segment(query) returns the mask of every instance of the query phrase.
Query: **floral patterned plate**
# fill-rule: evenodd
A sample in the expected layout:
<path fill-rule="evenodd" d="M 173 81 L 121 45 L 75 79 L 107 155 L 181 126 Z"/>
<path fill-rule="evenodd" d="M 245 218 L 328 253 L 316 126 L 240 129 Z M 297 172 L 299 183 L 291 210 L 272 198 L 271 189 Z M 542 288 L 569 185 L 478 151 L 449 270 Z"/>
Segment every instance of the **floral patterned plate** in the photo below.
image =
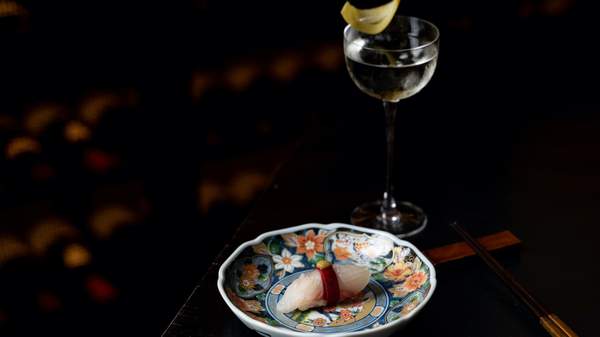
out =
<path fill-rule="evenodd" d="M 224 262 L 219 271 L 218 289 L 227 304 L 243 323 L 263 336 L 279 337 L 288 336 L 388 336 L 406 323 L 426 304 L 435 289 L 436 281 L 434 267 L 416 247 L 386 232 L 343 224 L 307 224 L 262 234 L 254 240 L 243 244 Z M 276 305 L 290 284 L 303 273 L 312 271 L 319 260 L 327 260 L 333 263 L 364 265 L 371 271 L 371 279 L 367 287 L 358 295 L 334 306 L 317 308 L 285 314 L 276 311 Z"/>

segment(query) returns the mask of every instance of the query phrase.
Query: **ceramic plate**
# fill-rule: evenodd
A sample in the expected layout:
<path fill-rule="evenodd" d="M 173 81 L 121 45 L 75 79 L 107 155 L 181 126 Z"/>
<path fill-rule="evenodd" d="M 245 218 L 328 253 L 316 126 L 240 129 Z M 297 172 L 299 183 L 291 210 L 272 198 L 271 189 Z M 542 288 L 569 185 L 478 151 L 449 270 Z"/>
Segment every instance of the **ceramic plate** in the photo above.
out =
<path fill-rule="evenodd" d="M 433 293 L 436 284 L 435 271 L 432 265 L 419 250 L 411 244 L 388 233 L 344 224 L 308 224 L 262 234 L 256 239 L 239 247 L 220 268 L 218 287 L 224 299 L 237 316 L 248 326 L 266 336 L 281 336 L 330 335 L 334 334 L 384 336 L 393 332 L 423 307 Z M 368 267 L 371 272 L 371 279 L 367 287 L 358 295 L 334 306 L 318 308 L 284 314 L 276 311 L 276 305 L 290 284 L 303 273 L 313 270 L 319 260 L 327 260 L 333 263 L 362 265 Z"/>

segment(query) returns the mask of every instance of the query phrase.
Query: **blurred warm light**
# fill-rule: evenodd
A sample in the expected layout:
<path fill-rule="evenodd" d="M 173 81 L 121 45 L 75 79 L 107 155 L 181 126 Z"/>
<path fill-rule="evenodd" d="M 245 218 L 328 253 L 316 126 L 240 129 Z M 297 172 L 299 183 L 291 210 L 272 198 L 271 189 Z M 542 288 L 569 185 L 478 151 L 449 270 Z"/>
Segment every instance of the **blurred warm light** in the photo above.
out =
<path fill-rule="evenodd" d="M 8 320 L 8 315 L 2 310 L 0 310 L 0 322 L 3 322 Z"/>
<path fill-rule="evenodd" d="M 116 166 L 118 162 L 116 156 L 109 154 L 101 150 L 95 149 L 87 149 L 84 154 L 84 163 L 86 167 L 93 171 L 97 173 L 105 173 Z"/>
<path fill-rule="evenodd" d="M 78 230 L 67 222 L 68 221 L 58 218 L 47 218 L 35 225 L 30 231 L 30 244 L 36 254 L 43 255 L 50 246 L 62 239 L 70 239 L 77 238 L 79 234 Z"/>
<path fill-rule="evenodd" d="M 204 180 L 199 184 L 198 191 L 199 206 L 202 212 L 206 214 L 212 206 L 220 202 L 230 200 L 241 205 L 246 205 L 262 190 L 268 185 L 268 178 L 266 175 L 256 172 L 247 171 L 236 174 L 231 180 L 221 183 L 214 180 Z"/>
<path fill-rule="evenodd" d="M 298 53 L 288 52 L 290 53 L 285 53 L 278 56 L 273 60 L 269 69 L 269 74 L 277 80 L 284 81 L 291 81 L 296 76 L 300 69 L 302 65 L 302 59 Z"/>
<path fill-rule="evenodd" d="M 268 180 L 265 175 L 255 172 L 243 172 L 235 176 L 229 188 L 229 194 L 235 202 L 242 204 L 246 204 L 250 202 L 256 194 L 266 187 Z"/>
<path fill-rule="evenodd" d="M 87 278 L 85 285 L 88 292 L 91 298 L 97 302 L 102 303 L 106 303 L 113 300 L 117 297 L 117 289 L 109 282 L 103 278 L 97 275 L 92 275 Z"/>
<path fill-rule="evenodd" d="M 140 219 L 136 212 L 126 207 L 118 205 L 108 206 L 95 211 L 90 218 L 90 228 L 96 237 L 102 239 L 108 239 L 116 229 L 126 225 L 134 223 Z"/>
<path fill-rule="evenodd" d="M 317 66 L 323 70 L 330 71 L 334 71 L 340 68 L 344 63 L 344 58 L 342 50 L 340 46 L 332 44 L 323 46 L 317 50 L 314 56 L 314 61 Z"/>
<path fill-rule="evenodd" d="M 198 191 L 199 196 L 200 208 L 205 215 L 210 209 L 213 205 L 225 199 L 226 195 L 223 188 L 217 183 L 213 181 L 208 180 L 200 183 Z"/>
<path fill-rule="evenodd" d="M 95 93 L 84 99 L 81 104 L 79 114 L 81 119 L 91 125 L 94 125 L 98 123 L 105 112 L 110 109 L 124 105 L 123 99 L 118 95 L 114 93 Z"/>
<path fill-rule="evenodd" d="M 85 125 L 79 121 L 73 120 L 74 121 L 69 121 L 65 127 L 64 135 L 67 140 L 72 143 L 75 143 L 83 141 L 89 140 L 91 136 L 91 132 L 89 128 Z"/>
<path fill-rule="evenodd" d="M 553 16 L 557 16 L 564 15 L 568 10 L 572 8 L 575 3 L 575 0 L 543 0 L 540 5 L 541 12 L 546 15 Z"/>
<path fill-rule="evenodd" d="M 48 291 L 43 291 L 38 294 L 38 304 L 41 310 L 45 312 L 54 312 L 60 309 L 62 305 L 60 300 L 57 295 Z"/>
<path fill-rule="evenodd" d="M 24 126 L 26 130 L 32 134 L 37 135 L 41 134 L 49 125 L 59 119 L 64 118 L 64 107 L 54 103 L 46 103 L 28 111 L 24 118 Z"/>
<path fill-rule="evenodd" d="M 76 268 L 84 266 L 89 264 L 91 260 L 91 255 L 88 249 L 80 244 L 70 244 L 64 249 L 63 253 L 63 257 L 64 263 L 67 268 Z"/>
<path fill-rule="evenodd" d="M 10 140 L 6 146 L 5 151 L 7 159 L 13 159 L 22 154 L 29 153 L 36 153 L 40 151 L 41 147 L 38 141 L 30 137 L 17 137 Z"/>
<path fill-rule="evenodd" d="M 240 64 L 232 67 L 226 71 L 225 75 L 225 82 L 229 88 L 235 91 L 242 91 L 248 88 L 260 73 L 260 69 L 258 65 L 254 64 Z"/>
<path fill-rule="evenodd" d="M 191 84 L 190 93 L 193 99 L 197 100 L 201 98 L 204 94 L 206 92 L 210 89 L 214 87 L 216 81 L 213 75 L 208 73 L 200 72 L 195 72 L 192 76 Z"/>
<path fill-rule="evenodd" d="M 526 17 L 538 14 L 549 16 L 558 16 L 565 15 L 575 4 L 575 0 L 541 0 L 537 1 L 529 0 L 522 0 L 519 5 L 518 15 L 522 17 Z"/>
<path fill-rule="evenodd" d="M 246 62 L 234 65 L 225 70 L 223 76 L 223 82 L 219 84 L 219 79 L 211 73 L 204 71 L 198 71 L 193 74 L 190 86 L 190 93 L 193 99 L 198 100 L 209 90 L 219 85 L 223 85 L 232 90 L 240 92 L 247 89 L 266 71 L 270 77 L 276 80 L 285 82 L 294 80 L 303 67 L 313 64 L 313 63 L 323 70 L 330 71 L 336 71 L 344 62 L 342 50 L 338 44 L 329 44 L 321 47 L 314 53 L 312 61 L 305 62 L 306 56 L 301 52 L 297 51 L 287 51 L 273 55 L 267 63 L 266 69 L 263 69 L 259 64 L 251 62 Z"/>
<path fill-rule="evenodd" d="M 0 17 L 20 16 L 28 14 L 27 10 L 22 6 L 16 2 L 14 1 L 7 0 L 4 0 L 0 1 Z"/>
<path fill-rule="evenodd" d="M 20 257 L 27 256 L 30 250 L 28 246 L 23 242 L 15 237 L 6 234 L 2 234 L 0 237 L 0 265 L 5 263 L 13 259 Z"/>

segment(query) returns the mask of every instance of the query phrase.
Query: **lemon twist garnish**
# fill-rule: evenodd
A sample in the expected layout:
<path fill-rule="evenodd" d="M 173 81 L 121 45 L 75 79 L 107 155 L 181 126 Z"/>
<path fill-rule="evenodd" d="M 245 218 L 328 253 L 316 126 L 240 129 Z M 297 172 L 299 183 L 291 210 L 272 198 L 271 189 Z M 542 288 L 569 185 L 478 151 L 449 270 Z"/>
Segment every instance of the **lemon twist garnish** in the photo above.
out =
<path fill-rule="evenodd" d="M 341 14 L 345 21 L 355 29 L 366 34 L 377 34 L 381 32 L 388 26 L 395 14 L 401 0 L 392 0 L 388 3 L 374 8 L 362 9 L 357 8 L 348 2 L 346 2 L 341 11 Z"/>

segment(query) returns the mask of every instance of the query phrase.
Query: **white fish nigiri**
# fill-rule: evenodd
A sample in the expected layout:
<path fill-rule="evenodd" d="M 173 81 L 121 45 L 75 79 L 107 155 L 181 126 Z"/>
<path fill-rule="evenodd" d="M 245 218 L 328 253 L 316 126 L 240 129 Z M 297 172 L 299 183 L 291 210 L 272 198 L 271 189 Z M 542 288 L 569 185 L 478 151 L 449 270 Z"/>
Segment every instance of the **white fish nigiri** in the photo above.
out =
<path fill-rule="evenodd" d="M 315 307 L 323 306 L 328 303 L 324 297 L 324 287 L 319 269 L 304 273 L 289 285 L 280 301 L 277 304 L 277 311 L 284 313 L 288 313 L 294 311 L 295 309 L 304 310 Z M 370 273 L 367 267 L 352 265 L 333 264 L 333 268 L 338 282 L 339 292 L 339 301 L 356 295 L 362 291 L 369 283 Z"/>

